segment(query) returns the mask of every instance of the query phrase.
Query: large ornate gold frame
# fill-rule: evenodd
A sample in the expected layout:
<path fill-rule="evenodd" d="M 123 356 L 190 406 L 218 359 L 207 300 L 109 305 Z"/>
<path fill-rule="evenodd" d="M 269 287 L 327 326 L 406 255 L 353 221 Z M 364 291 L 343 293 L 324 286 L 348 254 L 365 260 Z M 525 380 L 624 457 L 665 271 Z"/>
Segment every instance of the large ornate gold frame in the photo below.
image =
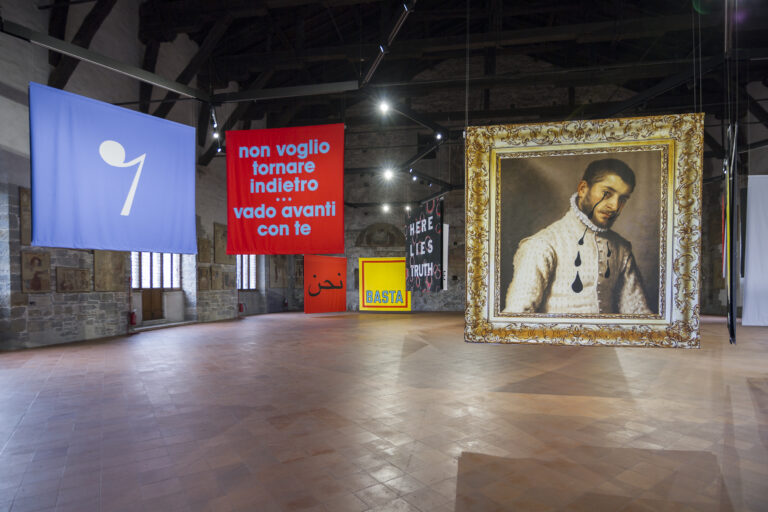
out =
<path fill-rule="evenodd" d="M 646 117 L 519 125 L 505 125 L 468 128 L 466 144 L 466 205 L 467 297 L 465 313 L 465 340 L 471 342 L 516 343 L 539 343 L 573 345 L 612 345 L 699 348 L 699 289 L 701 222 L 701 181 L 703 133 L 703 113 Z M 549 153 L 570 154 L 628 151 L 644 148 L 660 150 L 662 155 L 660 190 L 660 306 L 658 315 L 594 315 L 500 314 L 499 309 L 499 194 L 497 186 L 501 158 L 527 158 Z"/>

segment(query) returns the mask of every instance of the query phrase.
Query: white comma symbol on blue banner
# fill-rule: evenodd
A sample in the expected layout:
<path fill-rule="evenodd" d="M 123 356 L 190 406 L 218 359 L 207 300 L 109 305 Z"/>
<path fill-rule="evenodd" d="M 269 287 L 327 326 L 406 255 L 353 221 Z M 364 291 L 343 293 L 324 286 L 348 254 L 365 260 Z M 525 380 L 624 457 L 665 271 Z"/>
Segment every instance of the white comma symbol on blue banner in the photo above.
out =
<path fill-rule="evenodd" d="M 110 166 L 123 168 L 132 166 L 138 163 L 138 167 L 121 212 L 121 216 L 128 216 L 130 212 L 140 177 L 146 155 L 146 153 L 134 159 L 129 162 L 125 162 L 125 149 L 119 142 L 111 140 L 105 140 L 100 144 L 99 151 L 101 158 Z"/>

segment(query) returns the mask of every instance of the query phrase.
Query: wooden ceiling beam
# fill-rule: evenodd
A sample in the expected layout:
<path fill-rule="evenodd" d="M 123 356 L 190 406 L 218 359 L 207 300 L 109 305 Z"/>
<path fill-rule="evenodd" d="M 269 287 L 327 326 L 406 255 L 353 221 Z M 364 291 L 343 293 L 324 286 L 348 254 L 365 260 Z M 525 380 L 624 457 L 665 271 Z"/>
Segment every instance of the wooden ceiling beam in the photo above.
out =
<path fill-rule="evenodd" d="M 109 14 L 116 3 L 117 0 L 97 0 L 95 4 L 91 9 L 84 19 L 80 27 L 72 40 L 72 44 L 84 48 L 88 48 L 93 38 L 103 22 Z M 49 76 L 48 85 L 57 88 L 64 89 L 67 83 L 80 61 L 74 57 L 66 56 L 62 56 L 55 68 L 52 70 Z"/>
<path fill-rule="evenodd" d="M 468 114 L 469 120 L 474 123 L 491 122 L 496 123 L 503 122 L 512 123 L 535 122 L 593 118 L 600 112 L 622 106 L 622 101 L 593 103 L 548 105 L 531 107 L 484 110 L 480 109 L 470 110 Z M 682 96 L 677 95 L 653 98 L 643 105 L 627 109 L 630 113 L 686 112 L 691 110 L 692 95 Z M 380 129 L 395 128 L 415 128 L 407 119 L 391 116 L 385 123 L 380 116 L 374 115 L 347 116 L 344 121 L 350 129 L 375 126 Z M 465 110 L 437 112 L 419 112 L 423 118 L 443 124 L 451 131 L 464 128 Z M 718 109 L 722 109 L 719 96 L 714 93 L 705 99 L 704 105 L 709 113 L 716 114 Z M 339 118 L 331 116 L 326 118 L 302 118 L 301 121 L 306 124 L 318 124 L 340 122 Z M 717 146 L 713 144 L 709 146 L 716 150 Z"/>
<path fill-rule="evenodd" d="M 232 21 L 231 17 L 227 15 L 217 20 L 213 27 L 210 30 L 203 43 L 187 65 L 177 77 L 176 82 L 183 84 L 188 84 L 201 68 L 207 59 L 209 58 L 215 47 L 230 25 Z M 174 100 L 180 97 L 179 93 L 169 91 L 166 95 L 165 99 L 155 111 L 153 115 L 163 118 L 169 113 L 175 104 Z"/>
<path fill-rule="evenodd" d="M 153 73 L 155 70 L 157 59 L 159 54 L 160 42 L 156 40 L 149 40 L 145 46 L 145 50 L 141 68 Z M 153 86 L 149 83 L 143 81 L 139 83 L 139 110 L 144 113 L 148 113 L 151 99 Z"/>
<path fill-rule="evenodd" d="M 589 43 L 659 36 L 671 31 L 690 30 L 690 16 L 667 16 L 618 21 L 589 23 L 475 34 L 470 36 L 470 50 L 478 50 L 508 47 L 570 42 Z M 367 57 L 378 52 L 378 43 L 373 42 L 361 44 L 308 48 L 300 52 L 282 52 L 250 53 L 230 56 L 222 55 L 217 58 L 217 71 L 224 76 L 244 72 L 261 71 L 272 68 L 293 69 L 306 62 L 326 62 L 336 60 L 361 61 L 361 55 Z M 399 40 L 392 44 L 387 55 L 387 60 L 395 60 L 424 58 L 435 52 L 466 52 L 466 36 L 452 36 L 451 37 Z M 717 26 L 721 21 L 713 17 L 702 17 L 702 27 Z"/>
<path fill-rule="evenodd" d="M 307 5 L 317 5 L 331 7 L 341 7 L 362 4 L 378 3 L 384 0 L 263 0 L 259 1 L 249 0 L 218 0 L 214 2 L 207 0 L 185 0 L 167 1 L 151 0 L 142 4 L 140 11 L 140 36 L 143 41 L 153 37 L 163 40 L 161 35 L 197 32 L 226 13 L 236 19 L 267 16 L 270 10 L 283 9 L 290 9 Z"/>
<path fill-rule="evenodd" d="M 245 116 L 251 109 L 253 102 L 240 102 L 232 112 L 225 122 L 219 128 L 219 133 L 224 134 L 228 131 L 234 129 L 236 123 L 245 118 Z M 264 88 L 273 76 L 272 71 L 260 74 L 257 79 L 246 85 L 245 89 L 251 90 Z M 199 165 L 207 165 L 217 153 L 218 143 L 214 140 L 198 160 Z"/>
<path fill-rule="evenodd" d="M 760 122 L 765 126 L 768 127 L 768 111 L 756 100 L 750 95 L 746 89 L 746 88 L 741 87 L 742 93 L 746 99 L 747 103 L 747 107 L 750 113 Z"/>
<path fill-rule="evenodd" d="M 53 5 L 49 17 L 49 25 L 48 32 L 49 36 L 59 39 L 64 40 L 66 35 L 66 29 L 69 5 L 68 0 L 56 0 Z M 49 53 L 49 64 L 57 67 L 62 57 L 60 53 L 50 50 Z"/>

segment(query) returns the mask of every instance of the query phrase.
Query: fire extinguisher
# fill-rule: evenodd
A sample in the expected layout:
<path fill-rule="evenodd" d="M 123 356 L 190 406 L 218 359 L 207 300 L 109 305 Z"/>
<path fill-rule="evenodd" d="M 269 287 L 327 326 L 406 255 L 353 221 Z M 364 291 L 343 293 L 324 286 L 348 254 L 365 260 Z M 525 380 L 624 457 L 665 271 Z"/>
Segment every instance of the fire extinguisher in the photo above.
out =
<path fill-rule="evenodd" d="M 137 316 L 135 311 L 130 311 L 129 316 L 129 323 L 131 326 L 135 326 L 137 323 Z"/>
<path fill-rule="evenodd" d="M 238 303 L 238 310 L 241 314 L 242 313 L 245 311 L 245 307 L 244 303 Z"/>

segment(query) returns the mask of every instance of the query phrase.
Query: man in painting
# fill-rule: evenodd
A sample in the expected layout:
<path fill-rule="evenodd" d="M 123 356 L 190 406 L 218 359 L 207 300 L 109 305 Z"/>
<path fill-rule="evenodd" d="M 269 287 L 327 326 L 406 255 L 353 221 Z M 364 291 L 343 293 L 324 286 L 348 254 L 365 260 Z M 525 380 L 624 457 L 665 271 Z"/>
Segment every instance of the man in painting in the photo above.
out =
<path fill-rule="evenodd" d="M 504 313 L 592 314 L 651 314 L 641 282 L 640 274 L 629 242 L 611 229 L 635 188 L 635 174 L 626 163 L 617 159 L 609 158 L 595 161 L 588 165 L 575 193 L 570 197 L 570 208 L 563 217 L 535 234 L 521 241 L 515 254 L 513 278 L 507 290 Z"/>

